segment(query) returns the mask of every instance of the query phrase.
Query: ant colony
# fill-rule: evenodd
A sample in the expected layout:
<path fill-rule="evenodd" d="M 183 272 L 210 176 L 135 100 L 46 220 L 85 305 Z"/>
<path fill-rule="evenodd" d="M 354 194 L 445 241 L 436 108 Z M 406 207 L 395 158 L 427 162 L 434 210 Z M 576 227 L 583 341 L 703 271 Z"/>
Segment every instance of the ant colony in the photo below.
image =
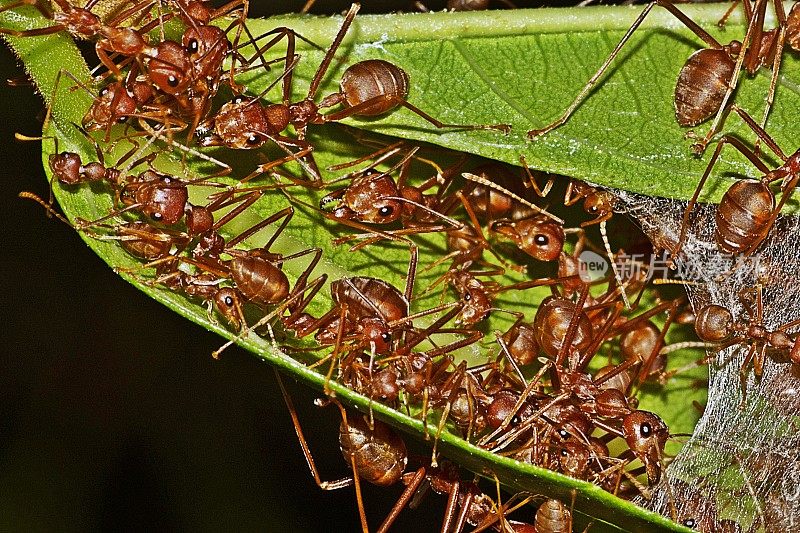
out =
<path fill-rule="evenodd" d="M 686 526 L 713 532 L 735 527 L 710 505 L 701 509 L 670 492 L 669 467 L 702 411 L 707 364 L 741 355 L 734 368 L 743 403 L 777 360 L 784 375 L 800 361 L 800 320 L 771 321 L 771 281 L 765 273 L 733 302 L 693 301 L 667 275 L 694 253 L 702 192 L 731 148 L 751 163 L 758 176 L 732 182 L 715 212 L 712 244 L 722 253 L 753 257 L 769 242 L 800 178 L 800 155 L 787 155 L 768 131 L 785 45 L 795 45 L 798 15 L 777 3 L 743 1 L 746 34 L 723 44 L 669 0 L 651 2 L 559 119 L 536 130 L 512 129 L 513 116 L 472 123 L 457 108 L 430 109 L 424 72 L 375 46 L 359 46 L 362 16 L 356 3 L 313 39 L 289 27 L 247 21 L 249 1 L 165 0 L 128 2 L 102 14 L 96 2 L 27 0 L 6 5 L 1 14 L 22 13 L 36 26 L 0 28 L 14 43 L 64 32 L 90 45 L 92 72 L 59 71 L 50 81 L 43 142 L 51 178 L 46 194 L 21 193 L 104 250 L 118 249 L 115 270 L 169 302 L 177 303 L 229 339 L 212 354 L 222 360 L 231 344 L 240 343 L 281 367 L 312 376 L 322 396 L 317 402 L 340 421 L 338 440 L 347 476 L 325 480 L 328 465 L 317 467 L 302 417 L 275 370 L 300 448 L 316 484 L 323 490 L 353 490 L 362 530 L 388 531 L 431 490 L 446 502 L 440 530 L 569 532 L 592 528 L 586 515 L 614 521 L 597 487 L 619 498 L 647 503 L 669 492 L 663 515 Z M 625 44 L 655 7 L 663 8 L 705 44 L 675 74 L 676 128 L 714 121 L 686 152 L 715 148 L 673 236 L 649 241 L 625 214 L 630 205 L 611 190 L 533 168 L 523 154 L 511 165 L 425 143 L 366 131 L 400 123 L 439 139 L 457 138 L 486 145 L 520 141 L 525 148 L 548 138 L 609 78 Z M 469 448 L 472 453 L 515 460 L 520 476 L 548 470 L 573 478 L 553 488 L 502 493 L 508 474 L 468 465 L 485 479 L 467 473 L 450 453 Z M 761 68 L 772 80 L 760 121 L 735 102 L 742 71 L 753 77 Z M 368 514 L 367 484 L 396 491 L 396 503 L 376 525 Z M 514 9 L 515 2 L 448 2 L 449 10 Z M 724 130 L 732 119 L 741 120 L 754 137 L 752 143 Z M 397 426 L 417 427 L 428 447 L 405 441 Z M 465 107 L 488 87 L 464 88 Z M 71 96 L 89 103 L 77 113 L 63 102 Z M 766 29 L 767 8 L 774 9 L 777 28 Z M 633 505 L 619 503 L 623 516 L 639 516 Z M 422 2 L 408 3 L 420 12 L 435 9 Z M 665 400 L 682 406 L 661 413 Z M 691 413 L 672 423 L 671 412 Z M 308 1 L 302 13 L 319 7 Z"/>

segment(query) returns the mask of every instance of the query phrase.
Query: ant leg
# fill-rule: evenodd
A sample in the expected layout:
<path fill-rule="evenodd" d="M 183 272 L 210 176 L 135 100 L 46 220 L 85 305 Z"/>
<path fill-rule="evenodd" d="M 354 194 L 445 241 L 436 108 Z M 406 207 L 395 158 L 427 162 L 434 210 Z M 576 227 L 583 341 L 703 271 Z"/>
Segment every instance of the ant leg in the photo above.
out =
<path fill-rule="evenodd" d="M 542 198 L 546 197 L 549 193 L 554 183 L 553 179 L 549 178 L 544 187 L 540 189 L 524 155 L 520 155 L 519 161 L 529 180 L 525 184 L 526 188 L 533 188 L 537 195 Z M 569 196 L 571 192 L 573 180 L 572 179 L 568 185 L 567 191 L 565 196 Z M 564 206 L 569 206 L 580 198 L 576 198 L 572 203 L 568 203 L 565 198 Z"/>
<path fill-rule="evenodd" d="M 731 5 L 728 9 L 719 20 L 717 23 L 717 28 L 724 29 L 730 16 L 731 16 L 739 5 L 740 0 L 734 0 Z M 751 8 L 748 0 L 745 0 L 745 10 L 746 16 L 747 18 Z"/>
<path fill-rule="evenodd" d="M 626 309 L 630 310 L 632 308 L 625 289 L 625 285 L 622 280 L 615 258 L 615 254 L 612 252 L 607 233 L 606 220 L 603 220 L 599 226 L 601 235 L 607 256 L 608 256 L 613 273 L 620 290 L 620 293 Z"/>
<path fill-rule="evenodd" d="M 381 95 L 367 100 L 353 106 L 347 107 L 339 111 L 330 113 L 322 116 L 323 122 L 334 122 L 354 115 L 358 115 L 362 110 L 370 108 L 379 102 L 386 102 L 387 107 L 397 106 L 397 105 L 405 107 L 439 129 L 450 128 L 464 130 L 499 130 L 506 134 L 510 133 L 511 129 L 511 125 L 505 124 L 475 125 L 444 123 L 433 117 L 407 101 L 404 98 L 397 96 L 390 97 Z M 342 102 L 332 100 L 328 105 L 335 105 Z"/>
<path fill-rule="evenodd" d="M 765 131 L 761 125 L 757 124 L 753 118 L 736 104 L 731 104 L 730 108 L 738 114 L 742 119 L 753 131 L 757 135 L 758 139 L 763 141 L 775 154 L 779 158 L 785 163 L 788 158 L 770 135 Z M 769 173 L 769 169 L 762 164 L 760 167 L 755 161 L 761 162 L 757 153 L 752 151 L 752 157 L 743 151 L 744 155 L 765 174 Z"/>
<path fill-rule="evenodd" d="M 310 471 L 317 485 L 324 490 L 334 490 L 352 485 L 355 481 L 351 478 L 344 478 L 330 482 L 322 481 L 313 459 L 310 449 L 305 438 L 292 400 L 282 381 L 282 379 L 277 369 L 274 369 L 275 374 L 285 402 L 289 411 L 290 416 L 304 456 Z"/>
<path fill-rule="evenodd" d="M 559 224 L 564 226 L 564 220 L 550 213 L 544 209 L 521 197 L 501 186 L 489 180 L 482 176 L 477 175 L 467 172 L 462 173 L 462 175 L 467 180 L 479 183 L 485 186 L 498 191 L 510 197 L 523 205 L 532 209 L 536 212 L 549 218 Z"/>
<path fill-rule="evenodd" d="M 316 73 L 309 86 L 309 90 L 307 96 L 307 100 L 313 100 L 321 82 L 326 73 L 329 66 L 333 59 L 336 52 L 360 8 L 360 4 L 354 2 L 346 14 L 338 32 L 327 51 L 325 56 L 320 64 Z"/>
<path fill-rule="evenodd" d="M 250 227 L 232 239 L 227 244 L 227 249 L 250 237 L 265 227 L 281 219 L 281 224 L 265 246 L 264 248 L 268 249 L 269 245 L 273 244 L 275 239 L 285 228 L 293 216 L 294 210 L 292 206 L 288 206 L 267 218 Z"/>
<path fill-rule="evenodd" d="M 588 96 L 600 78 L 647 16 L 655 5 L 659 5 L 667 10 L 688 28 L 711 47 L 717 49 L 723 48 L 720 43 L 676 7 L 668 0 L 654 0 L 648 4 L 637 18 L 605 61 L 593 76 L 589 80 L 566 110 L 563 115 L 543 128 L 530 130 L 527 135 L 529 139 L 535 138 L 563 125 Z"/>
<path fill-rule="evenodd" d="M 426 467 L 420 467 L 410 478 L 407 485 L 389 513 L 384 520 L 377 531 L 377 533 L 386 533 L 395 521 L 401 512 L 408 504 L 426 476 Z"/>

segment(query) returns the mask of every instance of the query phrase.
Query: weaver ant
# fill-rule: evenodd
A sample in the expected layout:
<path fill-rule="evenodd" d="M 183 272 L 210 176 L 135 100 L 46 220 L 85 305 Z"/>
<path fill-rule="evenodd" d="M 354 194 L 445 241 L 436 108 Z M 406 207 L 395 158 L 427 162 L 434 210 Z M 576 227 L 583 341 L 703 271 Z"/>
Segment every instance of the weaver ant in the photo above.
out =
<path fill-rule="evenodd" d="M 754 12 L 749 1 L 745 0 L 745 11 L 747 22 L 747 31 L 743 41 L 733 40 L 725 46 L 720 43 L 682 12 L 669 0 L 654 0 L 647 5 L 599 69 L 590 79 L 561 117 L 542 128 L 530 130 L 527 134 L 529 138 L 534 138 L 563 125 L 577 108 L 587 97 L 599 79 L 656 4 L 666 9 L 709 46 L 691 55 L 680 72 L 676 86 L 674 99 L 677 123 L 682 126 L 688 127 L 697 125 L 717 114 L 707 136 L 692 147 L 698 153 L 702 153 L 713 135 L 720 129 L 725 105 L 737 86 L 740 72 L 743 66 L 749 75 L 754 75 L 761 66 L 770 65 L 773 71 L 764 118 L 765 122 L 774 94 L 786 31 L 786 19 L 781 2 L 774 2 L 779 25 L 776 29 L 766 31 L 763 29 L 767 0 L 756 0 Z"/>
<path fill-rule="evenodd" d="M 716 225 L 714 236 L 719 248 L 726 253 L 749 255 L 763 242 L 800 179 L 800 150 L 787 156 L 768 133 L 755 122 L 750 115 L 733 103 L 730 108 L 738 113 L 744 121 L 784 164 L 774 169 L 769 169 L 760 156 L 735 137 L 726 135 L 721 138 L 697 187 L 683 215 L 679 241 L 672 255 L 678 257 L 687 237 L 690 216 L 702 190 L 724 147 L 730 145 L 743 155 L 764 175 L 759 179 L 739 179 L 725 192 L 716 212 Z M 781 180 L 781 196 L 776 206 L 775 194 L 770 188 L 771 183 Z"/>
<path fill-rule="evenodd" d="M 242 149 L 258 148 L 270 140 L 282 146 L 293 146 L 299 148 L 297 158 L 308 156 L 313 179 L 321 183 L 321 178 L 311 156 L 312 146 L 304 139 L 308 124 L 320 124 L 337 121 L 352 116 L 372 117 L 387 113 L 401 106 L 412 111 L 438 128 L 481 129 L 494 129 L 506 132 L 511 128 L 507 125 L 463 125 L 442 123 L 406 101 L 409 88 L 408 76 L 401 68 L 384 60 L 372 59 L 353 64 L 341 75 L 340 92 L 324 97 L 319 104 L 313 100 L 338 48 L 345 36 L 360 6 L 354 3 L 347 13 L 337 34 L 328 50 L 310 84 L 306 99 L 293 103 L 289 101 L 291 76 L 289 72 L 285 73 L 283 80 L 284 101 L 279 104 L 262 105 L 257 97 L 249 99 L 241 96 L 224 105 L 215 116 L 200 124 L 196 130 L 202 146 L 215 146 L 222 145 Z M 297 130 L 297 138 L 293 139 L 280 134 L 291 124 Z M 341 105 L 345 105 L 344 109 L 326 114 L 320 113 L 320 109 Z"/>
<path fill-rule="evenodd" d="M 751 363 L 757 378 L 762 375 L 767 349 L 787 353 L 794 364 L 800 363 L 800 344 L 796 335 L 788 334 L 785 330 L 797 326 L 798 321 L 792 321 L 774 329 L 767 328 L 763 323 L 763 305 L 760 287 L 755 293 L 755 310 L 745 304 L 749 320 L 734 320 L 732 313 L 725 307 L 715 304 L 708 304 L 698 310 L 694 327 L 698 336 L 704 341 L 712 343 L 717 351 L 736 345 L 748 344 L 749 348 L 740 369 L 740 378 L 743 392 L 745 389 L 748 370 Z"/>
<path fill-rule="evenodd" d="M 393 524 L 402 510 L 414 499 L 425 480 L 435 492 L 449 494 L 442 530 L 449 531 L 453 524 L 457 525 L 456 531 L 460 531 L 467 520 L 477 524 L 478 515 L 482 519 L 488 514 L 480 512 L 475 495 L 480 491 L 462 491 L 457 469 L 454 465 L 446 462 L 439 466 L 422 465 L 416 471 L 405 472 L 408 461 L 408 452 L 404 441 L 389 425 L 377 420 L 370 421 L 364 416 L 350 416 L 341 404 L 335 399 L 317 401 L 318 406 L 333 403 L 338 407 L 342 420 L 339 432 L 340 449 L 345 460 L 350 466 L 353 477 L 330 481 L 322 481 L 305 438 L 291 398 L 285 388 L 276 370 L 276 375 L 306 462 L 317 485 L 324 490 L 334 490 L 355 485 L 357 504 L 363 532 L 368 531 L 368 527 L 361 493 L 360 480 L 364 479 L 377 486 L 391 486 L 400 481 L 405 485 L 403 492 L 378 529 L 378 533 L 385 533 Z M 463 512 L 456 516 L 457 507 L 460 502 Z"/>

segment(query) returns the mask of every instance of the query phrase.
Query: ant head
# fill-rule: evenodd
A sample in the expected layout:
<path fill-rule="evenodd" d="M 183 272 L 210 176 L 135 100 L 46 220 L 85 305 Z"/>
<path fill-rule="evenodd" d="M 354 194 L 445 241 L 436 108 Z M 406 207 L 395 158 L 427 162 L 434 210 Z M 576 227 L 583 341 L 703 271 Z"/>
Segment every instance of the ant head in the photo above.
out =
<path fill-rule="evenodd" d="M 657 483 L 661 475 L 662 459 L 666 442 L 669 437 L 669 428 L 658 415 L 647 411 L 636 410 L 624 417 L 622 424 L 623 435 L 629 447 L 636 457 L 641 460 L 646 469 L 649 484 Z"/>
<path fill-rule="evenodd" d="M 244 323 L 244 319 L 241 307 L 241 296 L 235 289 L 228 287 L 219 289 L 214 295 L 213 304 L 215 310 L 228 321 L 235 330 L 240 330 Z"/>
<path fill-rule="evenodd" d="M 594 430 L 593 425 L 589 417 L 579 409 L 570 404 L 568 404 L 562 409 L 554 411 L 556 417 L 552 419 L 557 433 L 561 439 L 565 441 L 574 440 L 579 440 L 585 444 L 587 436 Z M 547 414 L 552 414 L 549 410 Z"/>
<path fill-rule="evenodd" d="M 135 100 L 122 85 L 118 82 L 105 87 L 100 91 L 99 98 L 94 101 L 82 120 L 82 125 L 89 131 L 94 131 L 104 129 L 117 122 L 124 122 L 126 118 L 136 112 L 137 105 Z"/>
<path fill-rule="evenodd" d="M 260 147 L 270 140 L 266 132 L 272 131 L 267 118 L 264 113 L 257 100 L 249 99 L 240 95 L 220 108 L 216 115 L 200 124 L 197 131 L 201 146 L 216 146 L 223 145 L 236 149 L 252 149 Z"/>
<path fill-rule="evenodd" d="M 560 472 L 578 479 L 584 479 L 589 468 L 589 463 L 591 456 L 591 451 L 586 445 L 575 440 L 567 440 L 559 447 L 556 455 Z"/>
<path fill-rule="evenodd" d="M 586 212 L 599 218 L 613 214 L 613 204 L 611 198 L 611 196 L 603 191 L 595 191 L 587 196 L 584 201 L 583 207 Z"/>
<path fill-rule="evenodd" d="M 191 65 L 186 50 L 176 42 L 167 40 L 160 42 L 154 55 L 147 64 L 148 75 L 153 83 L 163 92 L 170 95 L 178 95 L 184 92 L 191 81 Z"/>
<path fill-rule="evenodd" d="M 74 185 L 81 182 L 81 170 L 82 164 L 80 156 L 76 153 L 64 152 L 59 154 L 51 154 L 49 157 L 49 165 L 51 170 L 61 184 L 68 185 Z"/>
<path fill-rule="evenodd" d="M 355 179 L 346 189 L 342 198 L 344 203 L 354 214 L 357 220 L 370 223 L 385 224 L 398 220 L 402 214 L 403 207 L 402 201 L 397 198 L 398 194 L 397 185 L 392 177 L 384 173 L 366 174 Z"/>
<path fill-rule="evenodd" d="M 188 202 L 188 190 L 185 185 L 178 183 L 164 183 L 158 182 L 153 184 L 148 184 L 137 187 L 135 195 L 137 201 L 143 204 L 141 210 L 144 214 L 156 222 L 169 225 L 177 223 L 183 216 Z"/>
<path fill-rule="evenodd" d="M 546 261 L 556 260 L 560 255 L 563 247 L 565 236 L 563 226 L 544 216 L 535 215 L 528 218 L 516 221 L 498 221 L 493 224 L 490 229 L 509 238 L 522 250 L 537 260 Z"/>
<path fill-rule="evenodd" d="M 486 424 L 493 429 L 499 428 L 512 412 L 519 398 L 517 394 L 511 391 L 499 391 L 486 408 Z M 517 412 L 511 420 L 511 428 L 520 423 L 521 417 Z M 525 409 L 526 405 L 524 403 L 521 410 Z"/>
<path fill-rule="evenodd" d="M 195 27 L 189 26 L 182 37 L 182 44 L 189 58 L 192 62 L 196 77 L 218 77 L 221 65 L 230 49 L 231 45 L 223 30 L 215 26 L 204 25 Z"/>
<path fill-rule="evenodd" d="M 365 343 L 375 347 L 375 353 L 384 354 L 390 351 L 392 338 L 391 330 L 384 320 L 377 318 L 365 318 L 360 321 L 362 333 L 362 337 Z"/>
<path fill-rule="evenodd" d="M 491 312 L 492 304 L 491 298 L 483 287 L 469 286 L 457 287 L 460 293 L 463 305 L 456 321 L 458 323 L 466 325 L 473 325 L 487 318 Z"/>

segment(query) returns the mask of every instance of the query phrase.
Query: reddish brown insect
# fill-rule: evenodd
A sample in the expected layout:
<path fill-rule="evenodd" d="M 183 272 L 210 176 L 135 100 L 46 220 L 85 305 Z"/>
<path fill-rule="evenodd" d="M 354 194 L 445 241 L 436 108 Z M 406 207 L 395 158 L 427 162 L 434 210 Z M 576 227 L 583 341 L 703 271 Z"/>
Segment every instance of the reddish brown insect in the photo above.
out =
<path fill-rule="evenodd" d="M 71 152 L 64 152 L 49 155 L 49 164 L 54 176 L 62 185 L 69 186 L 101 181 L 108 183 L 114 191 L 116 203 L 124 206 L 92 222 L 82 221 L 78 223 L 78 229 L 85 229 L 126 212 L 133 211 L 139 212 L 153 222 L 169 225 L 175 224 L 185 218 L 189 232 L 194 236 L 210 229 L 213 222 L 212 212 L 219 208 L 216 204 L 208 207 L 192 205 L 189 201 L 189 184 L 217 186 L 207 181 L 207 177 L 186 181 L 149 169 L 135 176 L 125 176 L 130 169 L 143 164 L 151 164 L 158 154 L 153 152 L 122 167 L 127 160 L 142 152 L 144 148 L 136 146 L 123 156 L 114 167 L 107 166 L 104 161 L 104 155 L 99 145 L 95 144 L 98 161 L 84 164 L 78 154 Z"/>
<path fill-rule="evenodd" d="M 785 33 L 786 19 L 781 2 L 774 2 L 779 25 L 776 29 L 764 31 L 764 22 L 767 0 L 757 0 L 754 14 L 750 7 L 750 3 L 746 1 L 747 32 L 743 41 L 733 40 L 727 45 L 721 44 L 668 0 L 655 0 L 647 5 L 603 64 L 587 83 L 561 117 L 546 126 L 528 131 L 528 138 L 534 138 L 563 125 L 588 96 L 602 75 L 655 5 L 660 5 L 666 9 L 709 46 L 690 56 L 680 73 L 675 90 L 676 119 L 681 126 L 695 126 L 715 115 L 717 115 L 707 136 L 693 146 L 697 152 L 701 152 L 722 124 L 724 106 L 737 86 L 739 74 L 743 66 L 751 76 L 762 66 L 771 66 L 773 70 L 772 84 L 767 99 L 766 117 L 775 89 Z"/>
<path fill-rule="evenodd" d="M 739 179 L 727 190 L 719 204 L 716 215 L 715 239 L 719 248 L 726 253 L 748 255 L 755 251 L 767 236 L 780 212 L 796 187 L 800 178 L 800 149 L 787 157 L 771 137 L 743 110 L 734 104 L 730 108 L 738 113 L 745 122 L 774 154 L 782 161 L 782 165 L 772 170 L 763 162 L 761 157 L 737 138 L 727 135 L 721 138 L 698 185 L 684 213 L 679 241 L 672 255 L 677 258 L 686 240 L 691 214 L 702 190 L 724 147 L 730 145 L 743 155 L 764 175 L 759 179 Z M 775 194 L 770 188 L 771 183 L 781 180 L 780 192 L 781 196 L 776 206 Z"/>
<path fill-rule="evenodd" d="M 339 442 L 342 455 L 352 469 L 353 478 L 345 478 L 331 482 L 322 481 L 300 425 L 293 403 L 276 370 L 276 375 L 306 461 L 317 485 L 324 490 L 334 490 L 355 484 L 358 509 L 363 531 L 368 531 L 367 522 L 361 495 L 360 480 L 364 479 L 377 486 L 391 486 L 402 480 L 406 486 L 403 492 L 377 531 L 383 533 L 387 531 L 415 495 L 423 482 L 427 480 L 435 492 L 448 493 L 449 497 L 443 525 L 448 531 L 455 517 L 460 487 L 457 468 L 447 462 L 438 467 L 422 466 L 412 472 L 405 472 L 408 461 L 408 454 L 405 443 L 399 435 L 385 423 L 377 420 L 369 421 L 364 415 L 350 416 L 337 400 L 327 400 L 319 404 L 333 402 L 339 408 L 342 419 L 339 432 Z"/>
<path fill-rule="evenodd" d="M 507 132 L 511 128 L 507 125 L 463 125 L 442 123 L 406 101 L 409 88 L 408 76 L 402 69 L 387 61 L 375 59 L 363 61 L 350 66 L 341 77 L 340 92 L 327 96 L 316 104 L 315 96 L 335 54 L 359 9 L 359 4 L 353 4 L 311 82 L 306 99 L 293 103 L 289 100 L 291 89 L 291 72 L 286 72 L 283 81 L 284 102 L 280 104 L 262 105 L 258 98 L 247 99 L 240 97 L 224 105 L 214 117 L 201 124 L 197 132 L 203 146 L 223 145 L 238 149 L 258 148 L 270 140 L 286 148 L 298 147 L 297 158 L 309 156 L 313 148 L 305 139 L 305 132 L 308 125 L 337 121 L 350 116 L 372 117 L 387 113 L 401 106 L 409 109 L 438 128 L 481 129 L 495 129 Z M 287 137 L 281 134 L 291 123 L 297 131 L 297 139 Z M 309 158 L 310 171 L 313 179 L 320 181 L 319 171 Z M 346 106 L 341 110 L 326 114 L 320 113 L 320 109 L 341 105 Z"/>
<path fill-rule="evenodd" d="M 796 345 L 796 335 L 787 334 L 785 330 L 797 326 L 797 321 L 790 322 L 772 330 L 763 325 L 763 306 L 760 288 L 755 293 L 755 309 L 745 304 L 749 316 L 747 320 L 734 320 L 732 313 L 725 307 L 714 304 L 705 305 L 697 313 L 695 328 L 698 336 L 704 341 L 716 344 L 716 349 L 720 350 L 733 345 L 746 344 L 750 346 L 740 369 L 740 376 L 743 392 L 745 389 L 750 364 L 753 363 L 754 373 L 759 378 L 762 374 L 767 350 L 782 352 L 796 357 L 800 350 Z"/>

